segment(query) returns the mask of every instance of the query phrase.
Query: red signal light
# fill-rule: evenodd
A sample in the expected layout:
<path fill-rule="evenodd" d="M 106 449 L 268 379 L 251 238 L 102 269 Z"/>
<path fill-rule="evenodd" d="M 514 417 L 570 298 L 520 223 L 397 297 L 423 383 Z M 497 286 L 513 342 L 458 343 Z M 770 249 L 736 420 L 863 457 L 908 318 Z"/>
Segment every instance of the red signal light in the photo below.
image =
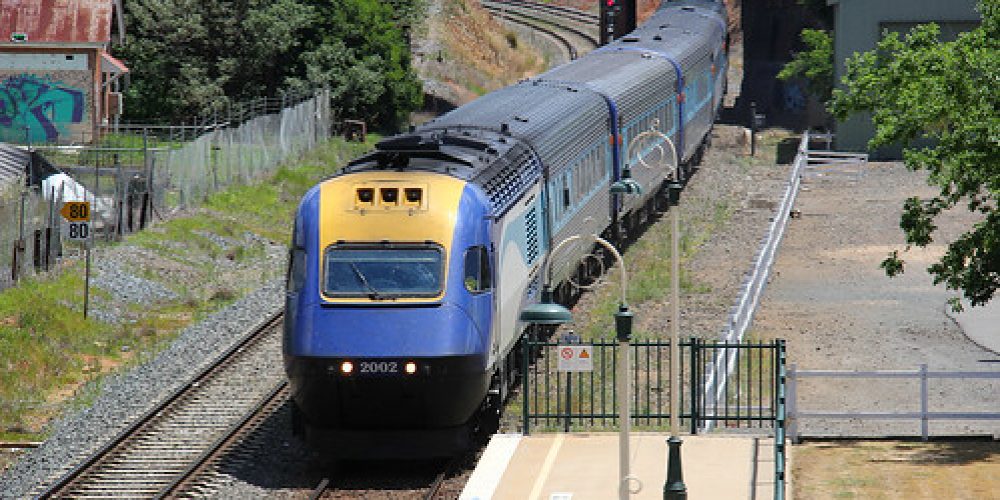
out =
<path fill-rule="evenodd" d="M 608 7 L 613 7 L 615 4 L 615 0 L 606 0 L 608 1 L 606 3 Z"/>

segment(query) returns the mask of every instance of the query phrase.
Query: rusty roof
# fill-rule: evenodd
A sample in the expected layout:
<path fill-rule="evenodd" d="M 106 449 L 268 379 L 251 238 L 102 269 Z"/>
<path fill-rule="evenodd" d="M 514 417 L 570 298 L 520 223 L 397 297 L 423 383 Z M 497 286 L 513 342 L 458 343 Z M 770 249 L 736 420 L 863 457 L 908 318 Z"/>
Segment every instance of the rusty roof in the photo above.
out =
<path fill-rule="evenodd" d="M 113 5 L 114 0 L 0 0 L 0 44 L 8 45 L 14 33 L 27 33 L 27 44 L 47 43 L 70 44 L 84 44 L 105 43 L 110 42 Z"/>

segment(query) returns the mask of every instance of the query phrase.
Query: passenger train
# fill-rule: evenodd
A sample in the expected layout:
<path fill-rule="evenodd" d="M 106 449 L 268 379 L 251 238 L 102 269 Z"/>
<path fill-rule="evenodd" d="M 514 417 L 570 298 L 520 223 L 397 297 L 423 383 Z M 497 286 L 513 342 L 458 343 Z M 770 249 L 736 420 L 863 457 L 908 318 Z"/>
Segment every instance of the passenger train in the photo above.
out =
<path fill-rule="evenodd" d="M 612 194 L 608 188 L 628 171 L 627 144 L 657 123 L 681 157 L 676 174 L 685 179 L 704 145 L 723 96 L 727 63 L 727 19 L 722 1 L 684 0 L 667 2 L 637 30 L 578 59 L 535 77 L 483 96 L 405 134 L 383 139 L 373 152 L 355 160 L 313 188 L 302 199 L 295 218 L 288 273 L 283 354 L 293 398 L 293 430 L 339 457 L 393 457 L 447 455 L 468 448 L 477 429 L 488 428 L 510 390 L 519 359 L 517 353 L 528 325 L 518 320 L 522 307 L 538 301 L 543 261 L 554 244 L 573 234 L 600 234 L 621 240 L 634 223 L 654 208 L 673 172 L 652 168 L 631 168 L 631 177 L 643 187 L 641 196 Z M 580 263 L 593 249 L 582 242 L 559 253 L 552 280 L 556 285 L 589 272 Z M 570 288 L 561 284 L 556 297 L 565 300 Z"/>

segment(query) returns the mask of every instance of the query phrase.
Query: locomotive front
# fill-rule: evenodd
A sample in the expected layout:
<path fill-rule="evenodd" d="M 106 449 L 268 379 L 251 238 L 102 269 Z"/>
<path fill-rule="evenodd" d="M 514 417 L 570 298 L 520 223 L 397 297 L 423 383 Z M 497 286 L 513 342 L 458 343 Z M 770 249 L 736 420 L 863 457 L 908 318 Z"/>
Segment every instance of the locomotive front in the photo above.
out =
<path fill-rule="evenodd" d="M 438 454 L 448 454 L 468 446 L 470 421 L 483 402 L 489 383 L 486 364 L 492 311 L 488 203 L 479 187 L 436 172 L 375 170 L 339 175 L 316 186 L 305 195 L 297 212 L 289 265 L 283 353 L 294 402 L 295 427 L 312 443 L 330 443 L 329 451 L 340 456 L 365 457 Z"/>

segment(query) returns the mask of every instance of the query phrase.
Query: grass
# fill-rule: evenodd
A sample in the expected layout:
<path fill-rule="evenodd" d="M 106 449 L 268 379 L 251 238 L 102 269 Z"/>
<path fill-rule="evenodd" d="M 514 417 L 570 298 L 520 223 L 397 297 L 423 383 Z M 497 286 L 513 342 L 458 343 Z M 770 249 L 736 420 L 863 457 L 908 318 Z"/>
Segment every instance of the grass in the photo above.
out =
<path fill-rule="evenodd" d="M 644 235 L 623 253 L 630 279 L 626 296 L 631 308 L 641 307 L 645 304 L 666 299 L 670 292 L 672 253 L 669 243 L 671 239 L 669 221 L 665 218 L 657 223 L 649 226 Z M 725 202 L 719 202 L 713 206 L 709 215 L 698 218 L 690 218 L 682 224 L 679 245 L 681 256 L 681 268 L 680 285 L 682 293 L 707 293 L 711 291 L 706 285 L 700 284 L 684 271 L 686 262 L 690 260 L 713 233 L 728 221 L 734 211 Z M 613 330 L 613 314 L 618 307 L 620 285 L 613 284 L 620 279 L 616 264 L 609 274 L 609 282 L 595 291 L 595 303 L 589 310 L 576 312 L 574 328 L 586 338 L 600 338 L 608 336 Z M 657 332 L 635 331 L 635 338 L 639 340 L 661 337 Z"/>
<path fill-rule="evenodd" d="M 0 440 L 44 440 L 47 423 L 69 409 L 87 406 L 98 396 L 103 376 L 152 358 L 185 327 L 240 298 L 266 280 L 279 276 L 284 270 L 263 266 L 266 246 L 256 238 L 247 238 L 247 232 L 280 244 L 289 241 L 292 217 L 299 198 L 316 182 L 337 170 L 347 160 L 367 151 L 380 137 L 370 134 L 368 143 L 346 143 L 338 138 L 327 142 L 295 163 L 280 168 L 273 176 L 251 185 L 239 186 L 209 196 L 204 205 L 183 217 L 174 218 L 127 237 L 126 244 L 153 252 L 157 258 L 125 264 L 126 271 L 169 287 L 178 295 L 175 299 L 152 304 L 120 304 L 125 321 L 113 324 L 83 318 L 83 262 L 67 259 L 58 271 L 21 280 L 18 286 L 0 292 Z M 112 299 L 108 294 L 91 287 L 92 306 L 107 306 Z M 220 272 L 218 263 L 228 261 L 225 272 Z"/>
<path fill-rule="evenodd" d="M 1000 441 L 921 442 L 889 441 L 851 441 L 809 442 L 792 447 L 792 492 L 796 498 L 823 499 L 980 499 L 995 498 L 1000 488 Z"/>

